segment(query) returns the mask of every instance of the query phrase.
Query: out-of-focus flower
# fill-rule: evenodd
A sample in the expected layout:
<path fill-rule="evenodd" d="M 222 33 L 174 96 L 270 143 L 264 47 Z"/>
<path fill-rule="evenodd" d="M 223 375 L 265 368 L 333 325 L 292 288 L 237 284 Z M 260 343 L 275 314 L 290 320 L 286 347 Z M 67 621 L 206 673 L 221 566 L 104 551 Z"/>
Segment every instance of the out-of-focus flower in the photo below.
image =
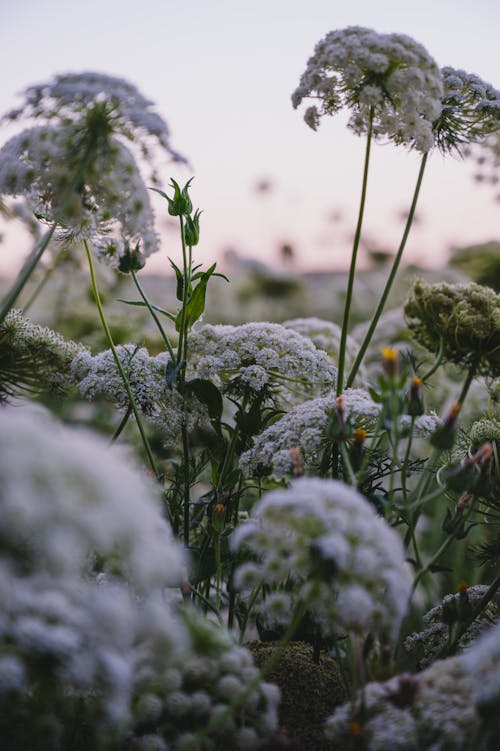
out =
<path fill-rule="evenodd" d="M 271 491 L 254 508 L 252 519 L 238 526 L 232 536 L 233 549 L 250 551 L 252 560 L 238 567 L 235 576 L 236 588 L 245 589 L 264 583 L 279 591 L 280 604 L 278 609 L 264 599 L 259 607 L 280 625 L 287 624 L 294 609 L 300 604 L 306 603 L 311 614 L 326 636 L 342 628 L 352 632 L 380 631 L 394 638 L 404 615 L 411 583 L 400 538 L 375 512 L 367 500 L 352 488 L 338 481 L 315 478 L 302 478 L 293 482 L 288 490 Z"/>
<path fill-rule="evenodd" d="M 31 127 L 12 137 L 0 150 L 0 193 L 24 196 L 38 218 L 51 223 L 57 221 L 61 229 L 60 237 L 68 242 L 86 238 L 95 240 L 101 254 L 116 264 L 123 250 L 139 243 L 145 256 L 157 250 L 158 244 L 149 197 L 139 167 L 139 161 L 154 163 L 155 151 L 159 150 L 176 160 L 182 159 L 170 146 L 167 124 L 152 108 L 152 103 L 143 97 L 134 86 L 121 79 L 97 73 L 59 75 L 51 82 L 27 88 L 22 105 L 5 116 L 4 120 L 30 123 Z"/>

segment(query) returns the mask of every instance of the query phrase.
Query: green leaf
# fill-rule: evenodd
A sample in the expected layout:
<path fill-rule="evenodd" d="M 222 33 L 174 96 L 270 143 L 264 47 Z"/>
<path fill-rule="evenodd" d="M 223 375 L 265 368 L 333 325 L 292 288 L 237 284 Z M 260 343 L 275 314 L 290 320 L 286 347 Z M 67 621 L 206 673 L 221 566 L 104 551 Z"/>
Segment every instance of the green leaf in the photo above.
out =
<path fill-rule="evenodd" d="M 190 329 L 195 322 L 200 318 L 204 311 L 206 298 L 206 290 L 208 282 L 215 269 L 216 265 L 215 262 L 207 271 L 203 273 L 189 300 L 186 304 L 184 322 L 187 328 Z"/>
<path fill-rule="evenodd" d="M 199 401 L 206 405 L 208 411 L 209 417 L 213 420 L 219 421 L 222 415 L 223 407 L 223 401 L 221 393 L 217 387 L 210 381 L 205 379 L 198 378 L 188 381 L 185 385 L 188 390 L 195 394 Z"/>
<path fill-rule="evenodd" d="M 154 310 L 165 316 L 175 323 L 176 320 L 176 316 L 160 307 L 150 303 L 149 306 Z M 129 301 L 121 298 L 117 298 L 116 300 L 125 304 L 133 306 L 144 307 L 149 307 L 142 301 Z"/>
<path fill-rule="evenodd" d="M 176 297 L 179 301 L 183 302 L 184 284 L 184 278 L 183 274 L 177 265 L 169 257 L 169 261 L 176 275 L 177 283 L 176 293 Z"/>

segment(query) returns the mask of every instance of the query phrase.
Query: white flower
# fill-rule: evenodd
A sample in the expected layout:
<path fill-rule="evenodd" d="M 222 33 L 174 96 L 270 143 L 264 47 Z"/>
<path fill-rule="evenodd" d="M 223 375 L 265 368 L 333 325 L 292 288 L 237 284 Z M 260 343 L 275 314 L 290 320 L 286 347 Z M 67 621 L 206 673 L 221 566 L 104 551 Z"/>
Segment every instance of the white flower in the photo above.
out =
<path fill-rule="evenodd" d="M 327 721 L 325 731 L 327 738 L 346 751 L 355 751 L 361 740 L 366 751 L 408 751 L 412 749 L 428 749 L 434 751 L 468 751 L 478 729 L 478 717 L 470 700 L 471 682 L 457 657 L 434 663 L 431 668 L 417 675 L 401 674 L 384 683 L 368 683 L 357 695 L 353 701 L 338 708 Z M 353 725 L 357 732 L 353 734 Z"/>
<path fill-rule="evenodd" d="M 9 113 L 4 119 L 34 123 L 30 128 L 12 137 L 0 150 L 0 193 L 24 196 L 38 218 L 61 225 L 63 230 L 61 237 L 67 240 L 96 239 L 104 256 L 115 262 L 120 250 L 141 243 L 141 250 L 146 256 L 159 248 L 150 201 L 138 164 L 138 159 L 153 162 L 154 149 L 158 147 L 176 160 L 182 159 L 170 147 L 168 129 L 162 118 L 151 109 L 152 103 L 144 98 L 135 87 L 121 79 L 94 73 L 58 75 L 53 81 L 27 88 L 23 105 Z"/>
<path fill-rule="evenodd" d="M 348 126 L 358 134 L 368 132 L 369 112 L 373 109 L 373 131 L 376 136 L 384 136 L 399 144 L 404 144 L 426 153 L 434 143 L 433 124 L 441 112 L 441 99 L 443 88 L 439 69 L 424 47 L 407 36 L 399 34 L 380 34 L 366 28 L 354 26 L 329 33 L 318 43 L 296 90 L 292 96 L 293 107 L 297 108 L 305 98 L 317 99 L 319 103 L 308 108 L 305 117 L 307 124 L 316 130 L 323 115 L 333 115 L 346 106 L 353 110 Z"/>
<path fill-rule="evenodd" d="M 462 144 L 472 143 L 484 140 L 485 136 L 500 130 L 500 92 L 477 76 L 448 66 L 442 69 L 442 73 L 444 88 L 442 111 L 435 126 L 436 142 L 439 149 L 444 152 L 456 150 L 460 151 Z"/>
<path fill-rule="evenodd" d="M 296 399 L 297 394 L 316 392 L 323 393 L 336 384 L 336 369 L 331 359 L 325 352 L 318 350 L 310 340 L 280 324 L 264 323 L 249 323 L 237 326 L 223 325 L 206 325 L 192 334 L 189 341 L 191 366 L 199 378 L 213 378 L 217 385 L 227 388 L 231 391 L 261 394 L 266 388 L 274 396 L 285 402 Z"/>
<path fill-rule="evenodd" d="M 325 633 L 330 634 L 338 628 L 345 628 L 351 631 L 381 630 L 394 636 L 404 615 L 410 587 L 410 579 L 405 562 L 403 547 L 398 535 L 377 515 L 370 504 L 358 492 L 338 481 L 315 478 L 302 478 L 292 483 L 289 489 L 269 492 L 255 507 L 252 520 L 237 527 L 232 537 L 233 550 L 247 548 L 257 560 L 242 566 L 235 574 L 235 586 L 264 583 L 277 587 L 286 585 L 293 608 L 300 602 L 308 602 L 309 609 Z M 272 602 L 273 615 L 286 610 L 282 601 L 277 609 Z M 366 552 L 370 554 L 370 567 L 366 566 Z M 266 611 L 265 599 L 260 607 Z"/>
<path fill-rule="evenodd" d="M 110 562 L 115 576 L 119 573 L 140 589 L 175 583 L 181 579 L 182 555 L 161 513 L 160 504 L 153 487 L 139 471 L 130 467 L 130 459 L 110 449 L 104 440 L 86 432 L 62 427 L 46 414 L 27 409 L 4 408 L 1 415 L 2 427 L 0 434 L 0 514 L 3 522 L 0 536 L 0 561 L 4 543 L 10 556 L 16 546 L 24 551 L 19 565 L 26 571 L 37 571 L 40 567 L 54 576 L 79 575 L 92 570 L 95 556 Z"/>
<path fill-rule="evenodd" d="M 320 350 L 326 351 L 333 361 L 337 363 L 340 348 L 341 330 L 340 326 L 332 322 L 315 317 L 299 318 L 284 321 L 283 326 L 292 329 L 305 337 L 310 338 L 316 347 Z M 359 343 L 351 336 L 347 335 L 346 360 L 346 371 L 348 372 L 354 363 L 359 347 Z M 366 374 L 362 365 L 356 380 L 361 383 L 366 381 Z"/>
<path fill-rule="evenodd" d="M 498 710 L 500 706 L 500 624 L 497 624 L 468 648 L 461 657 L 461 664 L 472 682 L 472 698 L 481 713 L 487 720 L 488 724 L 494 725 L 495 721 L 498 725 Z"/>
<path fill-rule="evenodd" d="M 319 462 L 321 448 L 325 438 L 325 431 L 329 416 L 336 412 L 336 393 L 332 392 L 327 396 L 305 401 L 292 409 L 289 413 L 267 428 L 254 439 L 253 447 L 241 455 L 240 466 L 247 477 L 255 473 L 272 473 L 277 480 L 289 475 L 293 475 L 294 464 L 290 449 L 300 449 L 306 469 L 310 468 Z M 345 413 L 355 427 L 367 429 L 373 428 L 380 413 L 380 406 L 373 401 L 368 393 L 361 389 L 348 389 L 343 394 Z"/>
<path fill-rule="evenodd" d="M 161 430 L 166 445 L 174 447 L 180 444 L 182 423 L 186 417 L 189 432 L 199 429 L 210 431 L 210 425 L 205 407 L 193 396 L 185 397 L 185 411 L 183 399 L 176 388 L 169 388 L 166 379 L 166 367 L 169 356 L 165 353 L 152 357 L 146 349 L 129 344 L 116 347 L 118 356 L 128 378 L 131 390 L 137 405 L 147 418 Z M 100 396 L 110 400 L 122 408 L 126 408 L 130 402 L 111 350 L 106 350 L 93 357 L 88 352 L 82 353 L 75 357 L 72 364 L 72 373 L 82 396 L 87 399 L 92 400 Z"/>

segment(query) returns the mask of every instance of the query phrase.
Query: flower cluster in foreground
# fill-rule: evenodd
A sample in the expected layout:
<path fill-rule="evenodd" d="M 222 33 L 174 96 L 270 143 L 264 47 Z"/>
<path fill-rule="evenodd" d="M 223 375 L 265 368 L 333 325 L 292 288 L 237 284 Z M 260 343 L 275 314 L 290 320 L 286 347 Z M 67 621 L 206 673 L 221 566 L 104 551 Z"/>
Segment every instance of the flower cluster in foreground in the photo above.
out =
<path fill-rule="evenodd" d="M 251 559 L 238 568 L 235 575 L 235 587 L 246 590 L 263 583 L 276 589 L 276 595 L 263 600 L 260 606 L 268 621 L 287 624 L 294 609 L 304 603 L 325 634 L 331 634 L 337 629 L 345 629 L 351 632 L 379 631 L 394 638 L 405 613 L 410 587 L 410 579 L 400 538 L 373 509 L 369 502 L 355 490 L 338 481 L 315 478 L 302 478 L 292 483 L 290 489 L 271 491 L 254 508 L 251 519 L 237 528 L 233 534 L 232 545 L 235 550 L 247 550 Z"/>

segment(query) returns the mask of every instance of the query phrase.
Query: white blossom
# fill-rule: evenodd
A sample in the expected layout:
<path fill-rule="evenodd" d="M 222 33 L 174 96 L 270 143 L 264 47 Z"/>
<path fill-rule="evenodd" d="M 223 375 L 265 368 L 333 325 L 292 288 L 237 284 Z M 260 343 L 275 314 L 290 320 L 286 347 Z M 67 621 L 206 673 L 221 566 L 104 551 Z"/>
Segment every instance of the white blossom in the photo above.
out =
<path fill-rule="evenodd" d="M 331 358 L 325 352 L 318 350 L 310 340 L 281 325 L 263 322 L 242 324 L 238 326 L 224 325 L 205 325 L 191 335 L 189 342 L 191 366 L 197 377 L 213 379 L 217 385 L 233 391 L 260 394 L 266 389 L 282 402 L 296 401 L 298 395 L 314 392 L 323 393 L 333 387 L 336 381 L 336 369 Z"/>
<path fill-rule="evenodd" d="M 140 589 L 180 582 L 182 566 L 182 555 L 161 513 L 160 504 L 153 487 L 138 471 L 130 466 L 130 459 L 109 448 L 105 441 L 83 431 L 62 427 L 45 413 L 24 408 L 4 408 L 1 415 L 2 429 L 0 433 L 0 503 L 2 522 L 0 537 L 0 561 L 4 543 L 10 556 L 16 548 L 24 550 L 20 564 L 25 570 L 36 571 L 39 567 L 55 576 L 79 575 L 92 570 L 95 556 L 110 564 L 114 577 L 119 573 Z"/>
<path fill-rule="evenodd" d="M 24 103 L 3 118 L 12 121 L 30 123 L 31 127 L 12 137 L 0 150 L 0 193 L 24 197 L 38 218 L 51 223 L 56 221 L 62 229 L 59 236 L 64 240 L 77 241 L 83 239 L 95 240 L 101 255 L 115 263 L 126 248 L 141 244 L 141 250 L 146 256 L 159 248 L 149 196 L 138 163 L 153 160 L 155 147 L 176 159 L 182 158 L 170 148 L 168 129 L 163 119 L 151 109 L 152 103 L 144 98 L 135 87 L 121 79 L 94 73 L 59 75 L 51 82 L 30 87 L 26 90 Z"/>
<path fill-rule="evenodd" d="M 187 427 L 190 432 L 199 429 L 206 431 L 211 430 L 206 409 L 193 395 L 183 398 L 175 387 L 169 388 L 166 379 L 166 370 L 168 355 L 164 352 L 152 358 L 146 349 L 129 344 L 116 347 L 120 362 L 128 378 L 131 390 L 138 407 L 149 420 L 161 430 L 165 445 L 174 446 L 179 444 L 183 420 L 187 419 Z M 106 350 L 93 357 L 88 352 L 82 353 L 75 357 L 72 364 L 72 373 L 82 396 L 90 401 L 100 397 L 108 399 L 121 408 L 127 408 L 129 401 L 122 378 L 118 370 L 111 350 Z"/>
<path fill-rule="evenodd" d="M 426 153 L 434 144 L 433 124 L 440 114 L 443 88 L 440 72 L 436 63 L 422 46 L 409 37 L 401 34 L 381 34 L 363 27 L 354 26 L 328 33 L 316 46 L 292 98 L 294 109 L 305 99 L 319 100 L 319 104 L 314 104 L 307 109 L 305 118 L 308 125 L 316 130 L 322 116 L 335 114 L 345 106 L 353 110 L 348 125 L 357 134 L 368 132 L 369 113 L 373 110 L 373 131 L 375 136 L 388 138 L 398 144 L 404 144 Z"/>
<path fill-rule="evenodd" d="M 359 692 L 353 701 L 338 708 L 327 721 L 325 731 L 327 738 L 346 751 L 355 751 L 361 742 L 365 751 L 407 751 L 421 749 L 436 751 L 468 751 L 478 729 L 478 717 L 470 700 L 471 682 L 458 657 L 435 663 L 432 667 L 417 675 L 401 674 L 383 683 L 369 683 Z"/>
<path fill-rule="evenodd" d="M 498 712 L 500 705 L 500 624 L 497 624 L 468 648 L 461 657 L 461 663 L 472 684 L 471 690 L 472 698 L 478 709 L 489 725 L 495 727 L 495 721 L 498 733 Z"/>
<path fill-rule="evenodd" d="M 289 489 L 269 492 L 256 506 L 251 520 L 238 526 L 232 535 L 232 547 L 236 550 L 248 549 L 256 559 L 244 564 L 236 571 L 235 586 L 247 588 L 261 583 L 282 589 L 288 594 L 292 607 L 305 602 L 325 633 L 330 634 L 339 627 L 354 632 L 381 630 L 395 637 L 405 610 L 410 587 L 410 579 L 400 538 L 376 513 L 368 501 L 355 490 L 338 481 L 315 478 L 302 478 L 292 483 Z M 282 601 L 279 608 L 270 605 L 275 613 L 287 611 Z M 259 606 L 266 611 L 266 599 Z"/>

